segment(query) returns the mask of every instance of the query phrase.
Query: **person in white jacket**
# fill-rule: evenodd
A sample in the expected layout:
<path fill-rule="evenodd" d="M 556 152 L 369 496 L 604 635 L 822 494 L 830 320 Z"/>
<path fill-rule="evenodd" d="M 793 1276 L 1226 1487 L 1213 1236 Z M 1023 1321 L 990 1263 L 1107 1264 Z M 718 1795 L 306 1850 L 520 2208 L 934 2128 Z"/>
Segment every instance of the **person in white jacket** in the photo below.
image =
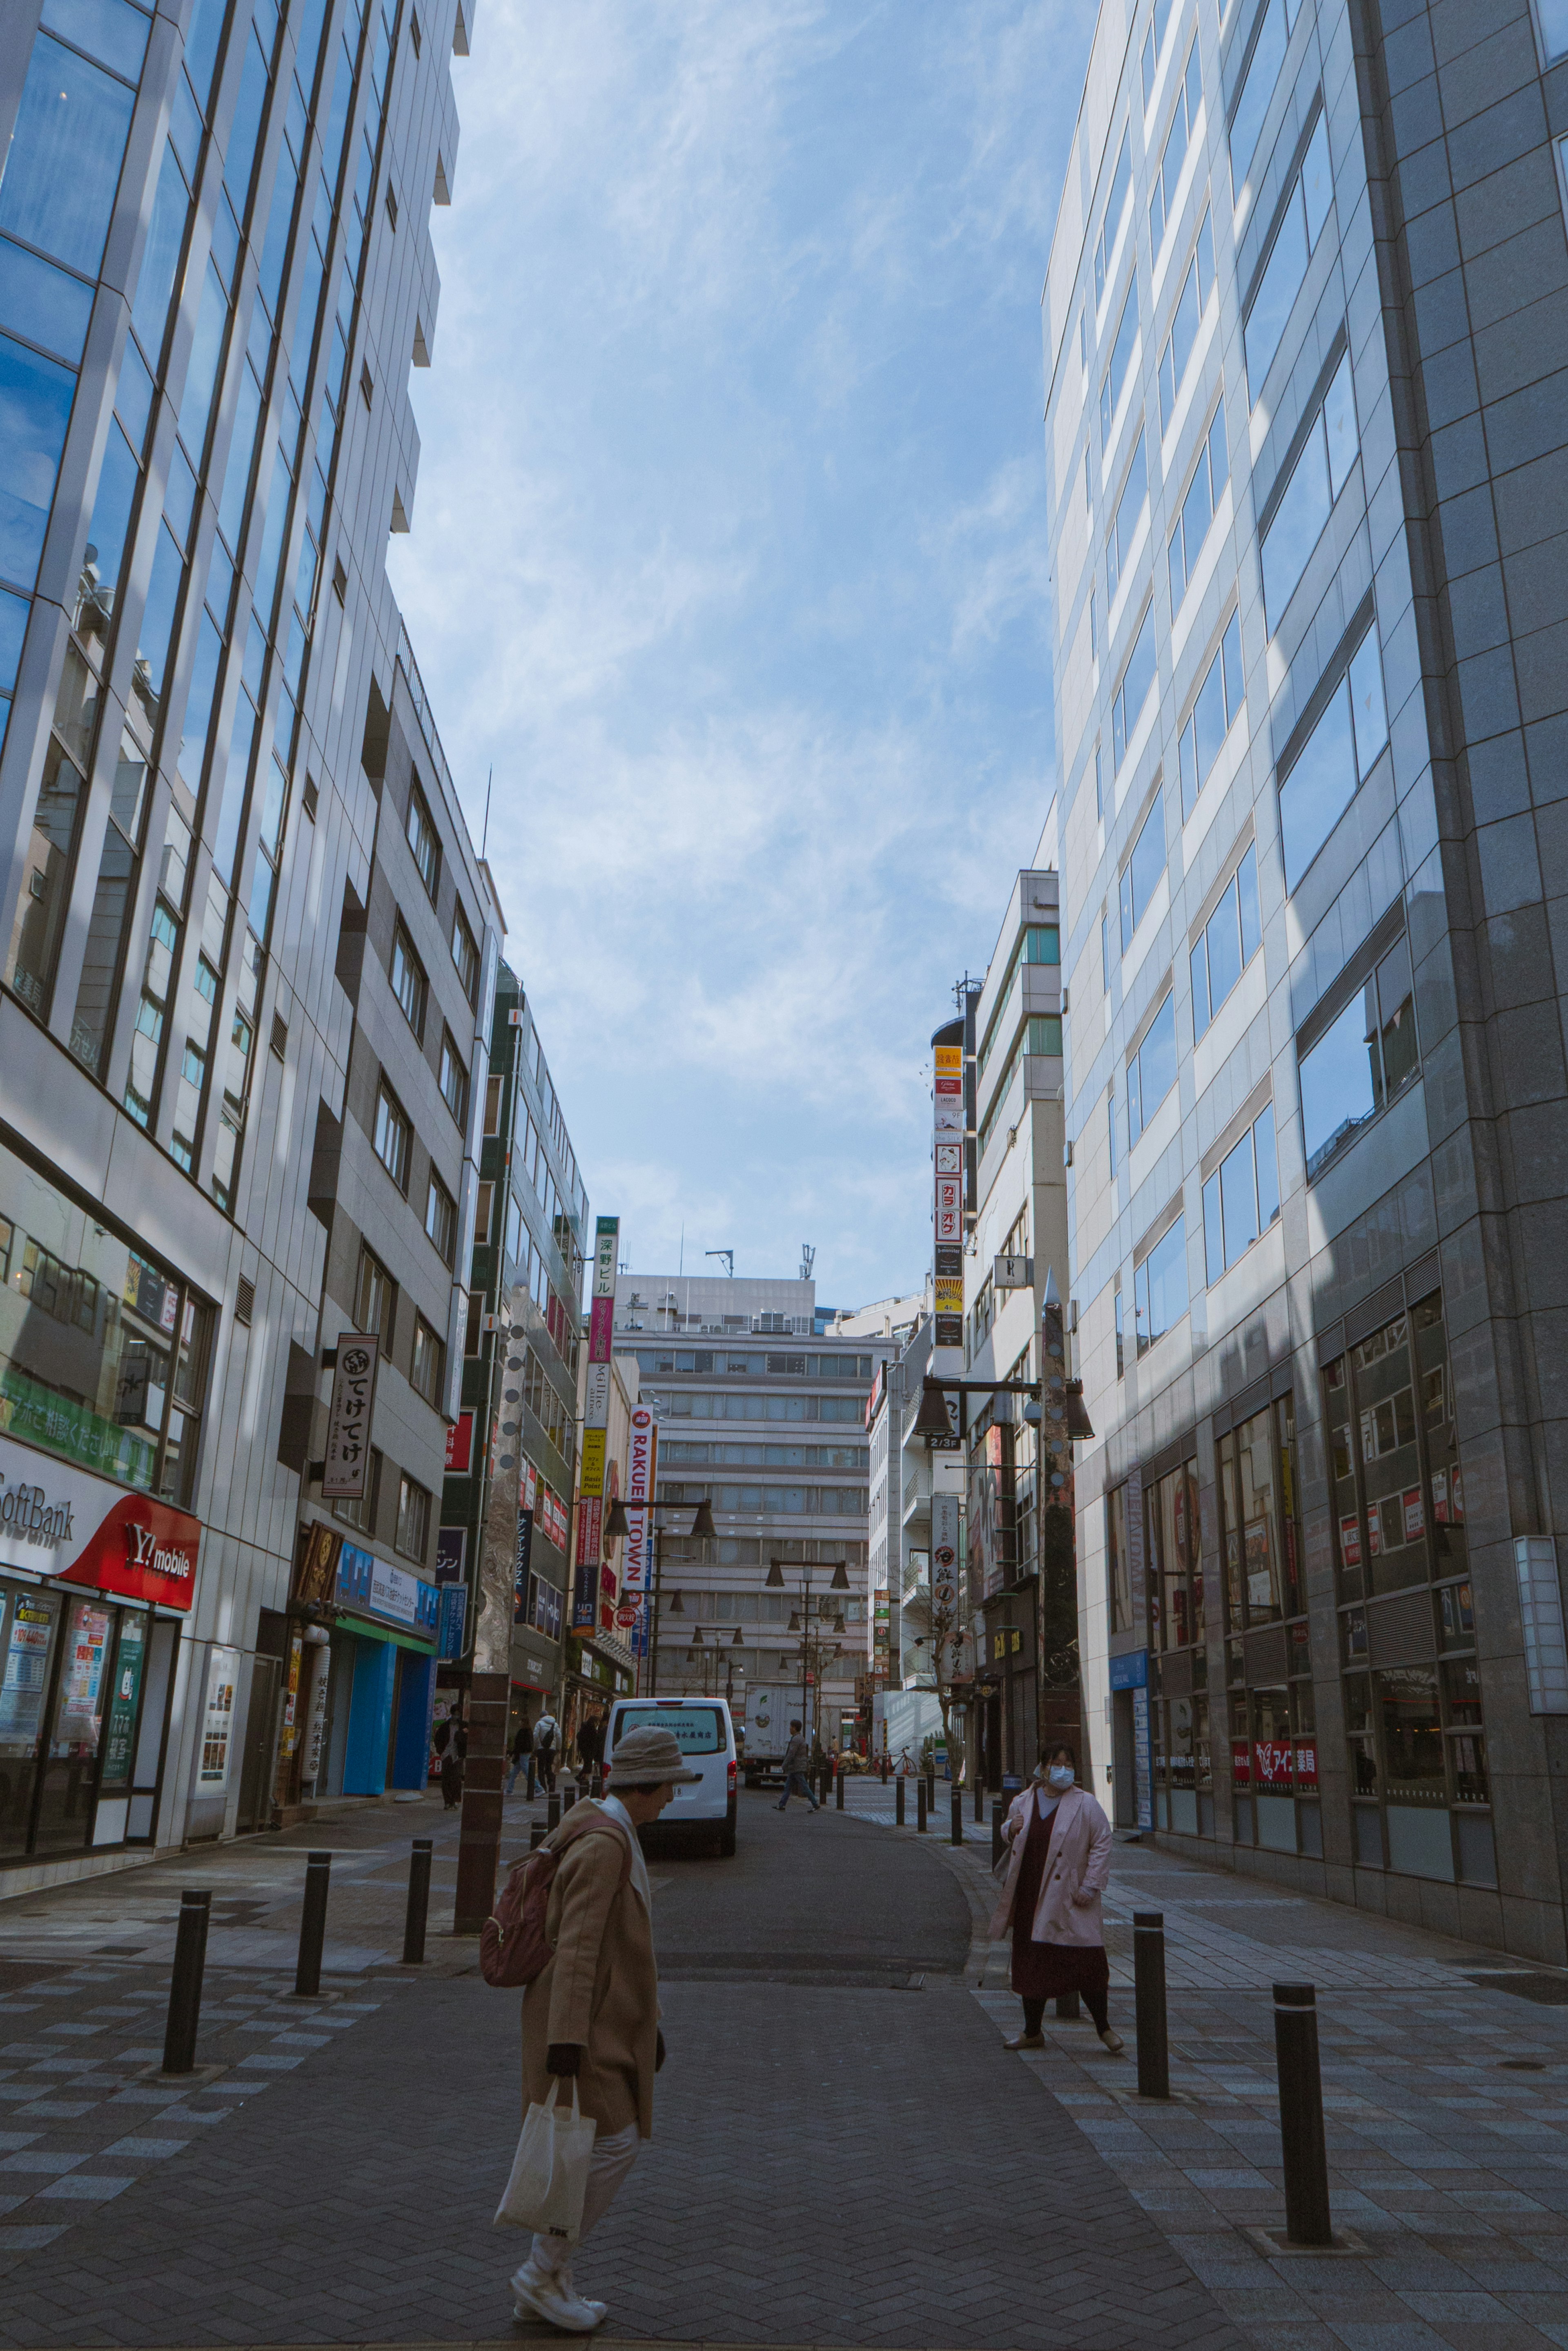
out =
<path fill-rule="evenodd" d="M 1046 2001 L 1076 1991 L 1083 1997 L 1106 2051 L 1119 2053 L 1124 2043 L 1110 2028 L 1108 2013 L 1108 1963 L 1104 1947 L 1101 1895 L 1108 1877 L 1112 1844 L 1111 1824 L 1096 1800 L 1076 1785 L 1076 1756 L 1068 1742 L 1056 1742 L 1044 1750 L 1032 1783 L 1013 1802 L 1002 1831 L 1009 1847 L 1001 1900 L 990 1925 L 993 1940 L 1012 1932 L 1012 1985 L 1023 2002 L 1023 2030 L 1007 2047 L 1016 2050 L 1045 2047 L 1042 2027 Z"/>

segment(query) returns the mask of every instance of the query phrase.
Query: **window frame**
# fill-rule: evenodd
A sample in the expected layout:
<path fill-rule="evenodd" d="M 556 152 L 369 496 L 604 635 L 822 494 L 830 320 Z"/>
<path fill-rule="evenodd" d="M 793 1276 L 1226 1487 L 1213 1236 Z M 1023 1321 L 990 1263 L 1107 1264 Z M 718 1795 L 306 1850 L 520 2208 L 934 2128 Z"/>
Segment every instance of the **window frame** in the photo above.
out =
<path fill-rule="evenodd" d="M 422 1042 L 429 1001 L 429 980 L 407 927 L 399 914 L 395 921 L 391 956 L 389 961 L 388 975 L 392 993 L 416 1038 Z M 414 1002 L 412 1010 L 399 986 L 398 968 L 400 956 L 411 979 Z"/>
<path fill-rule="evenodd" d="M 404 837 L 423 886 L 433 906 L 439 899 L 442 857 L 441 841 L 416 772 L 411 776 L 408 809 L 404 825 Z M 426 845 L 421 850 L 421 835 Z"/>
<path fill-rule="evenodd" d="M 400 1191 L 406 1196 L 411 1176 L 413 1125 L 400 1100 L 383 1073 L 379 1081 L 375 1122 L 371 1138 L 374 1154 Z M 382 1146 L 381 1136 L 384 1118 L 388 1135 L 400 1129 L 402 1139 L 400 1165 L 395 1165 Z"/>
<path fill-rule="evenodd" d="M 442 1263 L 450 1269 L 453 1264 L 456 1248 L 458 1210 L 456 1202 L 432 1163 L 428 1170 L 427 1198 L 423 1225 L 427 1238 L 431 1241 Z M 445 1215 L 443 1221 L 449 1229 L 446 1247 L 431 1228 L 432 1206 L 438 1201 L 444 1206 Z"/>
<path fill-rule="evenodd" d="M 404 1469 L 400 1473 L 393 1534 L 393 1547 L 400 1556 L 423 1564 L 428 1552 L 432 1497 L 430 1491 Z M 410 1507 L 421 1520 L 418 1546 L 412 1549 L 404 1538 Z"/>

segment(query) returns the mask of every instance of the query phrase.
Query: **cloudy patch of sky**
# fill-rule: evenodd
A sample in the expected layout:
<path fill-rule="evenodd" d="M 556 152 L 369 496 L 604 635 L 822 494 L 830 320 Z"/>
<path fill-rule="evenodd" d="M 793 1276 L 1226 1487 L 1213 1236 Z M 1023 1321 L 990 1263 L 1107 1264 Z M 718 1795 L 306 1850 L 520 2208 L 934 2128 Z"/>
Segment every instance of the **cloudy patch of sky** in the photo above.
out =
<path fill-rule="evenodd" d="M 703 1270 L 706 1249 L 732 1247 L 737 1274 L 793 1274 L 802 1240 L 815 1245 L 818 1298 L 846 1306 L 919 1285 L 929 1263 L 929 1041 L 961 973 L 984 971 L 1015 871 L 1033 857 L 1053 788 L 1039 293 L 1093 17 L 1059 1 L 480 0 L 472 57 L 452 67 L 462 128 L 451 208 L 432 216 L 442 291 L 431 371 L 413 378 L 422 453 L 411 536 L 395 540 L 389 566 L 450 759 L 477 832 L 493 767 L 488 848 L 510 926 L 506 953 L 530 992 L 594 1209 L 622 1217 L 622 1256 L 639 1271 Z"/>

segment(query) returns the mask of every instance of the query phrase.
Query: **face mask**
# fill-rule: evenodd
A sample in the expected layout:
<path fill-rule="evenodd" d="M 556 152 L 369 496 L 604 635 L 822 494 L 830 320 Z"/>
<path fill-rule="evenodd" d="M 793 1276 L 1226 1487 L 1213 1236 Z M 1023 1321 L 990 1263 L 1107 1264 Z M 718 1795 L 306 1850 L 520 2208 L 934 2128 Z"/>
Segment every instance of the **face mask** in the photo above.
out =
<path fill-rule="evenodd" d="M 1072 1767 L 1058 1764 L 1051 1767 L 1047 1775 L 1049 1785 L 1054 1789 L 1064 1790 L 1072 1786 L 1075 1776 Z"/>

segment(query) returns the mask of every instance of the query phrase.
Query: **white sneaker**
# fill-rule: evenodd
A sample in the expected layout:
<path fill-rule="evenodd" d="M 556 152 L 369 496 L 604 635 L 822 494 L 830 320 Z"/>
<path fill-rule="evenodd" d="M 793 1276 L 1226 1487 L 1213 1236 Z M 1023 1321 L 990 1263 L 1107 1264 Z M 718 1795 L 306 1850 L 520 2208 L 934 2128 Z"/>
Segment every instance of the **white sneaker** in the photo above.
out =
<path fill-rule="evenodd" d="M 513 2316 L 519 2319 L 540 2318 L 561 2331 L 576 2334 L 589 2334 L 603 2321 L 608 2306 L 601 2303 L 588 2302 L 563 2290 L 560 2281 L 535 2269 L 531 2262 L 524 2264 L 510 2281 L 515 2298 Z"/>

